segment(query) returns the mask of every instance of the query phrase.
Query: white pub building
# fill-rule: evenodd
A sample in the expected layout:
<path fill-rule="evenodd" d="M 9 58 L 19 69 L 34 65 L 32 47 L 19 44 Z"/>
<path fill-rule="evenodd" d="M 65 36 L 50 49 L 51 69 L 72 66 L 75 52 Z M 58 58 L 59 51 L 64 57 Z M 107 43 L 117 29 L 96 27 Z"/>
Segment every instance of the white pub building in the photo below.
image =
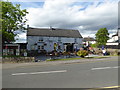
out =
<path fill-rule="evenodd" d="M 29 26 L 27 34 L 27 50 L 29 51 L 34 50 L 39 52 L 37 53 L 39 53 L 44 50 L 47 52 L 50 52 L 54 50 L 64 52 L 62 51 L 67 51 L 68 53 L 68 51 L 72 52 L 77 49 L 80 49 L 82 46 L 82 41 L 83 39 L 81 35 L 78 30 L 74 30 L 62 29 L 48 28 L 50 29 L 40 28 L 30 28 Z"/>

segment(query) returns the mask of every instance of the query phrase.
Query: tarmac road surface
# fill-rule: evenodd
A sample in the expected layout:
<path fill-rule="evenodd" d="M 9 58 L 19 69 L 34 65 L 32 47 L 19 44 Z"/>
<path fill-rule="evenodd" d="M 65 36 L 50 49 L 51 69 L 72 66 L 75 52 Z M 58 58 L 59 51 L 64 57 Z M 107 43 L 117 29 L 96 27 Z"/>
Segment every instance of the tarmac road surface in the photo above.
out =
<path fill-rule="evenodd" d="M 118 70 L 120 67 L 118 63 L 118 57 L 112 57 L 110 58 L 104 58 L 104 60 L 98 62 L 98 61 L 89 62 L 85 63 L 81 63 L 65 64 L 47 65 L 39 65 L 25 66 L 10 68 L 3 69 L 3 74 L 2 72 L 3 79 L 2 84 L 3 88 L 97 88 L 106 87 L 119 86 L 118 83 Z"/>

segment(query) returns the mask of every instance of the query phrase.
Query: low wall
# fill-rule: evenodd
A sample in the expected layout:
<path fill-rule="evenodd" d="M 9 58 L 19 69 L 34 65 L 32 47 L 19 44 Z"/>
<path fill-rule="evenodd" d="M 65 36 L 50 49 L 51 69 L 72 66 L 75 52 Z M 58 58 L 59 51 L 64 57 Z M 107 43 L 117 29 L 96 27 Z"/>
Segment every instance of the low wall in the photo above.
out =
<path fill-rule="evenodd" d="M 18 63 L 21 62 L 19 63 L 26 62 L 31 62 L 35 61 L 35 58 L 33 57 L 4 57 L 6 58 L 2 58 L 2 63 L 9 63 L 7 62 L 12 63 Z"/>
<path fill-rule="evenodd" d="M 108 49 L 120 49 L 120 44 L 118 45 L 105 45 L 104 47 Z M 101 46 L 97 47 L 99 48 L 103 47 Z"/>
<path fill-rule="evenodd" d="M 119 55 L 120 51 L 119 53 L 119 49 L 107 49 L 107 52 L 111 54 L 109 55 Z"/>
<path fill-rule="evenodd" d="M 111 55 L 120 55 L 120 50 L 118 49 L 106 49 L 107 53 Z M 101 49 L 97 48 L 94 48 L 96 54 L 102 55 L 102 49 L 100 48 Z"/>

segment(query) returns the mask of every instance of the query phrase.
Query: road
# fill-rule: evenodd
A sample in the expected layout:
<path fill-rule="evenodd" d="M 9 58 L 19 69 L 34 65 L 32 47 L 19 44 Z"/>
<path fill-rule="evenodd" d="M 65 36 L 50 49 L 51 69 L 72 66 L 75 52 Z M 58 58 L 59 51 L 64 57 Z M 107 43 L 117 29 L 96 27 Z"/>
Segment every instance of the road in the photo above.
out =
<path fill-rule="evenodd" d="M 38 66 L 40 65 L 34 66 L 36 65 L 30 66 L 24 66 L 12 68 L 3 69 L 3 74 L 2 72 L 3 78 L 3 83 L 2 81 L 3 88 L 97 88 L 114 86 L 118 86 L 118 68 L 120 68 L 118 64 L 118 58 L 116 57 L 112 57 L 111 60 L 109 58 L 105 58 L 105 61 L 97 61 L 80 63 L 66 64 L 48 65 Z"/>

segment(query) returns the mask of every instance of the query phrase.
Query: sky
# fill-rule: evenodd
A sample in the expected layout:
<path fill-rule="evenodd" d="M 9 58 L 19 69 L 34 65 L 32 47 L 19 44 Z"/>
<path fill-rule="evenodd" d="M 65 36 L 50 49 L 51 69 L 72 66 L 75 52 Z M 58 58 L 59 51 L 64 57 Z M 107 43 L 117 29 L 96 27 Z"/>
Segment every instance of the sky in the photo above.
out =
<path fill-rule="evenodd" d="M 79 31 L 83 37 L 89 37 L 87 36 L 94 37 L 95 37 L 95 33 L 101 28 L 107 28 L 109 33 L 110 33 L 110 37 L 116 33 L 117 32 L 118 24 L 118 1 L 120 0 L 28 0 L 12 0 L 10 1 L 14 4 L 21 4 L 21 9 L 28 9 L 26 10 L 30 13 L 26 16 L 28 20 L 26 24 L 30 26 L 30 27 L 41 28 L 49 28 L 51 25 L 53 28 L 72 29 L 79 30 Z M 26 33 L 24 33 L 20 32 L 19 37 L 15 37 L 20 39 L 17 40 L 17 42 L 21 42 L 26 41 Z"/>

